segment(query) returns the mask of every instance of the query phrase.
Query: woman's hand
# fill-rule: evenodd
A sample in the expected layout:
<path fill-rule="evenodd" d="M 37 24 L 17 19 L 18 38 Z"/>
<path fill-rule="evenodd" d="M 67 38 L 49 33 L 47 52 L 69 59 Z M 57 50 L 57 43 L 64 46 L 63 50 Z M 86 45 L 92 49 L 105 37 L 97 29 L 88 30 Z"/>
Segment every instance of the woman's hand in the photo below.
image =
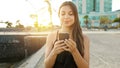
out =
<path fill-rule="evenodd" d="M 67 48 L 67 46 L 65 46 L 64 40 L 59 40 L 55 42 L 52 52 L 56 55 L 57 55 L 64 51 L 65 48 Z"/>
<path fill-rule="evenodd" d="M 71 39 L 65 39 L 64 43 L 66 44 L 67 48 L 63 49 L 70 52 L 71 53 L 73 53 L 77 48 L 76 47 L 76 43 Z"/>

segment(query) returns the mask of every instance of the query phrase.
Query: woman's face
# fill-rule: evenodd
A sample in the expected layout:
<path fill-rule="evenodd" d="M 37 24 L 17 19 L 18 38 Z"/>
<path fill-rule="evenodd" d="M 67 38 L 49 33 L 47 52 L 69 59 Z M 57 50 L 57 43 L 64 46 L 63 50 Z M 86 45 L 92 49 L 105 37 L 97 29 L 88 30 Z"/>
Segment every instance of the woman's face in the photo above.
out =
<path fill-rule="evenodd" d="M 74 19 L 75 21 L 74 17 L 75 18 L 72 10 L 69 5 L 65 5 L 67 6 L 62 6 L 60 10 L 60 14 L 59 14 L 61 25 L 65 27 L 69 27 L 73 25 L 74 23 Z"/>

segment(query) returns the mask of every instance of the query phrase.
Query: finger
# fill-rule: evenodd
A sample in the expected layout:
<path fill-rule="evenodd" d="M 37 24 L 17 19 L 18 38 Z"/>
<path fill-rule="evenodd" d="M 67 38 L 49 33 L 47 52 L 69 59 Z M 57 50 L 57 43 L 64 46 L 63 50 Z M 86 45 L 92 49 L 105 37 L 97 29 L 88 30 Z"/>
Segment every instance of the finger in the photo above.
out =
<path fill-rule="evenodd" d="M 68 48 L 64 48 L 65 51 L 69 51 L 70 53 L 70 49 Z"/>
<path fill-rule="evenodd" d="M 64 40 L 58 40 L 60 41 L 56 41 L 55 44 L 56 45 L 64 42 Z"/>
<path fill-rule="evenodd" d="M 64 42 L 70 49 L 71 47 L 68 41 L 66 40 Z"/>
<path fill-rule="evenodd" d="M 55 48 L 56 50 L 60 49 L 64 49 L 64 47 L 68 48 L 67 47 L 66 45 L 65 47 L 65 43 L 61 43 L 63 44 L 56 45 Z"/>
<path fill-rule="evenodd" d="M 63 49 L 66 48 L 70 48 L 66 45 L 65 45 L 61 47 L 63 47 Z"/>
<path fill-rule="evenodd" d="M 75 42 L 71 39 L 69 39 L 65 41 L 68 41 L 70 45 L 75 45 Z"/>
<path fill-rule="evenodd" d="M 76 42 L 71 39 L 69 39 L 69 40 L 73 46 L 75 44 L 75 43 Z"/>
<path fill-rule="evenodd" d="M 58 54 L 64 51 L 65 51 L 64 48 L 65 47 L 60 47 L 56 49 L 56 51 Z"/>
<path fill-rule="evenodd" d="M 65 49 L 62 47 L 60 47 L 55 49 L 58 51 L 61 51 Z"/>
<path fill-rule="evenodd" d="M 65 42 L 68 43 L 69 47 L 70 46 L 74 45 L 70 42 L 72 41 L 70 41 L 66 39 L 65 38 Z"/>
<path fill-rule="evenodd" d="M 58 45 L 60 46 L 65 46 L 65 43 L 61 43 L 61 44 Z"/>
<path fill-rule="evenodd" d="M 61 47 L 62 47 L 66 45 L 65 43 L 62 43 L 60 44 L 54 46 L 58 48 Z"/>

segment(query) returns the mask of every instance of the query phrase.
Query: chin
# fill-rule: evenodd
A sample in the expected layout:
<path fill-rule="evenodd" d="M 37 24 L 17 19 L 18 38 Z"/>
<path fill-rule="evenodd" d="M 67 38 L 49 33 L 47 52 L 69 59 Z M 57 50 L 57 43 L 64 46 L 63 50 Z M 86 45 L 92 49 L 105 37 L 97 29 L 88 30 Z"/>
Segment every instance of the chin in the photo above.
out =
<path fill-rule="evenodd" d="M 65 27 L 69 27 L 73 26 L 69 24 L 68 25 L 64 25 Z"/>

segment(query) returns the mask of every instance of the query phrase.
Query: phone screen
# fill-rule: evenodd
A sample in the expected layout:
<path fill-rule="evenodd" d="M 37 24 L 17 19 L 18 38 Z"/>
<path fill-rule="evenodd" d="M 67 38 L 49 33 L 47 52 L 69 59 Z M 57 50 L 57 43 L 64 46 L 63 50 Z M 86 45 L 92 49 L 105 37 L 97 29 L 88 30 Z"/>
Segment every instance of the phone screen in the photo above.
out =
<path fill-rule="evenodd" d="M 69 34 L 67 33 L 59 33 L 59 40 L 62 40 L 69 39 Z"/>

